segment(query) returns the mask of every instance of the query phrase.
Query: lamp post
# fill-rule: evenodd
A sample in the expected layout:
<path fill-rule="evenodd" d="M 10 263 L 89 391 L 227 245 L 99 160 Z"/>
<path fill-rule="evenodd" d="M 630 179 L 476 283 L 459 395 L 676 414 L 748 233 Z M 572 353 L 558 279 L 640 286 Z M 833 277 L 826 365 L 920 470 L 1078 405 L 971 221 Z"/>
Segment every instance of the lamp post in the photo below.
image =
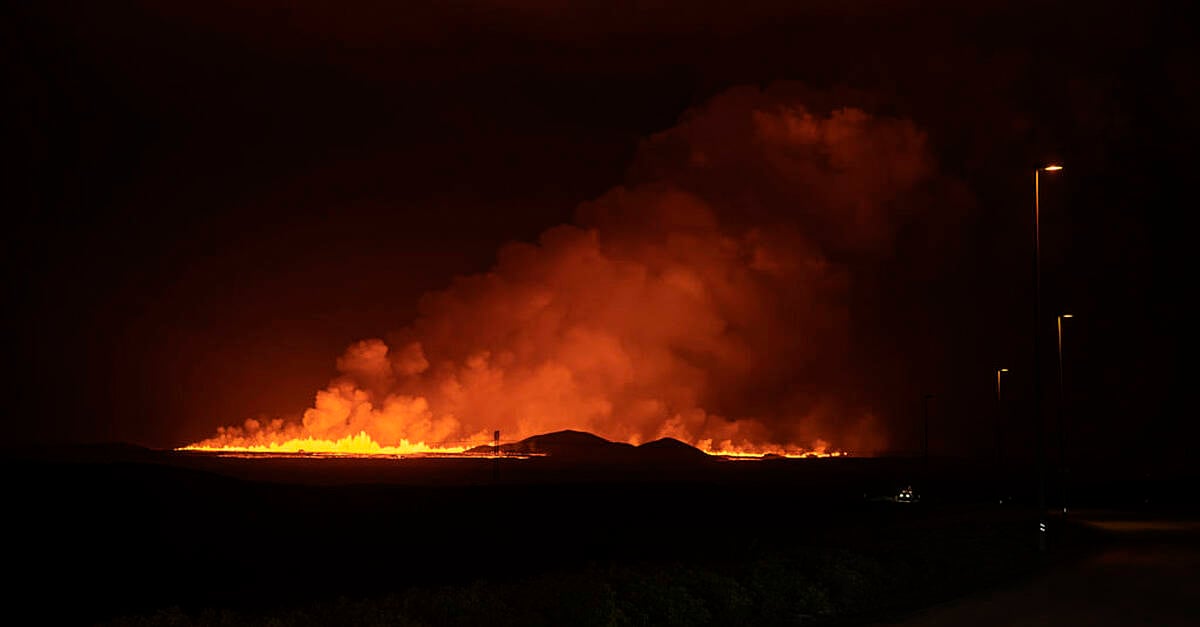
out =
<path fill-rule="evenodd" d="M 997 458 L 999 464 L 1003 464 L 1003 415 L 1002 374 L 1009 372 L 1009 368 L 999 368 L 995 370 L 996 380 L 997 413 L 996 422 Z"/>
<path fill-rule="evenodd" d="M 1065 518 L 1068 510 L 1067 499 L 1067 472 L 1065 454 L 1065 431 L 1067 404 L 1067 399 L 1065 394 L 1064 373 L 1063 342 L 1063 320 L 1075 317 L 1071 314 L 1059 314 L 1057 318 L 1057 338 L 1059 393 L 1059 400 L 1060 404 L 1058 416 L 1059 456 L 1060 492 L 1062 514 Z"/>
<path fill-rule="evenodd" d="M 1002 375 L 1010 370 L 1006 368 L 999 368 L 995 370 L 996 380 L 996 396 L 997 400 L 995 424 L 996 450 L 996 488 L 999 493 L 998 497 L 1000 505 L 1004 504 L 1006 488 L 1004 484 L 1005 471 L 1004 454 L 1004 420 L 1005 416 L 1002 392 Z"/>
<path fill-rule="evenodd" d="M 1045 438 L 1042 411 L 1042 387 L 1040 365 L 1040 327 L 1041 321 L 1040 280 L 1040 175 L 1043 171 L 1049 173 L 1063 170 L 1062 165 L 1048 165 L 1034 169 L 1035 194 L 1034 231 L 1034 280 L 1035 286 L 1034 297 L 1033 358 L 1033 398 L 1034 408 L 1033 413 L 1035 433 L 1038 474 L 1038 547 L 1040 551 L 1045 551 L 1047 525 L 1045 517 L 1046 498 L 1045 473 Z"/>

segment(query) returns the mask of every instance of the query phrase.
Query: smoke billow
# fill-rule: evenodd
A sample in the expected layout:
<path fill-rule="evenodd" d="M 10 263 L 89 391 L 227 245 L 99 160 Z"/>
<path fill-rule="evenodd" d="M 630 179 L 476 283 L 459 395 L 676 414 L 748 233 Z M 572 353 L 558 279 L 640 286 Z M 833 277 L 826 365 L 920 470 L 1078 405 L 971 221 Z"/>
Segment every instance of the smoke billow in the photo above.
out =
<path fill-rule="evenodd" d="M 910 121 L 872 115 L 855 107 L 813 112 L 785 87 L 733 89 L 686 113 L 677 126 L 645 140 L 623 185 L 578 208 L 576 224 L 551 227 L 536 242 L 505 245 L 491 271 L 457 279 L 446 289 L 422 297 L 418 319 L 385 338 L 354 343 L 336 363 L 339 373 L 298 422 L 278 421 L 226 428 L 206 444 L 254 444 L 299 437 L 336 440 L 364 431 L 379 443 L 487 441 L 494 428 L 516 438 L 568 428 L 635 443 L 668 436 L 708 448 L 791 449 L 830 446 L 864 454 L 885 447 L 888 436 L 861 388 L 869 385 L 852 344 L 857 269 L 890 260 L 899 230 L 925 212 L 938 178 L 923 134 Z"/>

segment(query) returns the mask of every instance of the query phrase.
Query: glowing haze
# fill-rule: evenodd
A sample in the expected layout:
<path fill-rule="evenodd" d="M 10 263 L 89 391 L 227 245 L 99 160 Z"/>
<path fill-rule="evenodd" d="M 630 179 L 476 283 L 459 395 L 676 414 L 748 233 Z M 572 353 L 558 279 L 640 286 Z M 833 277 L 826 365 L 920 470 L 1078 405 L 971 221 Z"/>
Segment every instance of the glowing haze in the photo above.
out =
<path fill-rule="evenodd" d="M 859 265 L 887 257 L 899 227 L 921 210 L 935 173 L 924 136 L 910 121 L 873 115 L 854 108 L 810 111 L 793 86 L 777 85 L 765 90 L 740 87 L 686 113 L 678 125 L 643 141 L 625 184 L 578 208 L 576 224 L 551 227 L 534 243 L 508 243 L 489 272 L 457 279 L 448 288 L 423 296 L 417 320 L 386 337 L 355 342 L 337 361 L 338 374 L 299 419 L 247 420 L 193 446 L 343 452 L 409 452 L 440 448 L 453 451 L 490 441 L 496 428 L 509 440 L 565 429 L 588 431 L 609 439 L 636 443 L 669 436 L 711 451 L 799 453 L 841 450 L 866 455 L 886 445 L 888 435 L 853 387 L 867 384 L 849 350 L 853 301 L 847 296 Z"/>

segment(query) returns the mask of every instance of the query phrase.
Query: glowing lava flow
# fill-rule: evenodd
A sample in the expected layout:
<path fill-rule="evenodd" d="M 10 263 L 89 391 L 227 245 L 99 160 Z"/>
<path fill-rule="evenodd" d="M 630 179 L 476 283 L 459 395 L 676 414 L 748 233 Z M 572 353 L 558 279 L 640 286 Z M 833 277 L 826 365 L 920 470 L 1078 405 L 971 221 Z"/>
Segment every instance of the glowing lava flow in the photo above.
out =
<path fill-rule="evenodd" d="M 316 439 L 311 437 L 302 439 L 296 438 L 281 442 L 271 442 L 263 444 L 229 444 L 216 446 L 199 443 L 181 447 L 175 450 L 219 453 L 274 454 L 310 454 L 324 456 L 356 457 L 363 456 L 387 456 L 458 455 L 466 453 L 468 447 L 460 446 L 445 447 L 430 446 L 423 442 L 410 442 L 402 439 L 397 445 L 387 446 L 379 444 L 365 432 L 337 440 Z M 846 452 L 837 450 L 831 451 L 822 443 L 815 449 L 788 449 L 773 447 L 766 450 L 755 450 L 745 447 L 738 447 L 727 441 L 714 447 L 711 440 L 703 440 L 696 445 L 698 449 L 714 457 L 737 459 L 760 459 L 768 455 L 790 458 L 820 458 L 845 456 Z"/>
<path fill-rule="evenodd" d="M 840 451 L 824 452 L 826 451 L 794 451 L 758 453 L 723 450 L 704 450 L 705 453 L 717 457 L 721 457 L 733 459 L 761 459 L 769 455 L 794 459 L 805 458 L 819 458 L 842 457 L 848 455 L 844 452 Z"/>
<path fill-rule="evenodd" d="M 712 456 L 734 459 L 760 459 L 768 455 L 790 458 L 817 458 L 842 457 L 847 455 L 846 451 L 836 450 L 830 450 L 825 442 L 818 440 L 817 446 L 813 449 L 772 447 L 765 448 L 737 446 L 728 441 L 720 442 L 715 448 L 711 440 L 701 440 L 695 447 Z"/>
<path fill-rule="evenodd" d="M 336 440 L 315 439 L 311 437 L 263 444 L 208 446 L 202 443 L 189 445 L 175 450 L 190 451 L 244 453 L 312 453 L 325 455 L 346 456 L 378 455 L 387 456 L 427 454 L 455 454 L 464 452 L 466 447 L 431 447 L 422 442 L 411 443 L 403 439 L 395 446 L 384 446 L 377 443 L 365 432 L 360 432 L 356 435 Z"/>

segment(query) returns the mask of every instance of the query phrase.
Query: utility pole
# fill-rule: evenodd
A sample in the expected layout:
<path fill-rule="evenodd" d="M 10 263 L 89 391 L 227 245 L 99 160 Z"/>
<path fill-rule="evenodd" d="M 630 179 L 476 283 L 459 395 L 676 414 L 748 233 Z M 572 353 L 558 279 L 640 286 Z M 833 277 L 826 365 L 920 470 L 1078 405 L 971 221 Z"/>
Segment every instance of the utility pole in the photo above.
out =
<path fill-rule="evenodd" d="M 500 430 L 494 430 L 493 451 L 493 483 L 497 483 L 498 479 L 500 458 Z"/>

